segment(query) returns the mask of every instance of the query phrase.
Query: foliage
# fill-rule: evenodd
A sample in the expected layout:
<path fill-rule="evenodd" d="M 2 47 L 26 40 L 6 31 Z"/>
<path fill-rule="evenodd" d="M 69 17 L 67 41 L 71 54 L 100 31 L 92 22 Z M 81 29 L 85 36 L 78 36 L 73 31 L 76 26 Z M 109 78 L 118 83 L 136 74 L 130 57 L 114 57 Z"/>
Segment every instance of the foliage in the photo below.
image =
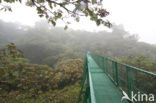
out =
<path fill-rule="evenodd" d="M 83 61 L 80 59 L 68 59 L 57 64 L 56 68 L 54 69 L 51 68 L 46 65 L 31 64 L 29 61 L 23 58 L 22 59 L 20 58 L 22 54 L 20 54 L 17 50 L 16 52 L 16 48 L 14 44 L 10 44 L 6 50 L 5 48 L 5 53 L 3 48 L 1 51 L 1 56 L 0 63 L 2 67 L 0 69 L 0 101 L 4 103 L 18 103 L 16 102 L 23 103 L 40 103 L 42 100 L 42 103 L 47 103 L 49 102 L 58 103 L 62 102 L 67 103 L 72 103 L 77 100 L 77 97 L 79 89 L 79 84 L 78 82 L 81 78 Z M 69 90 L 67 85 L 75 84 L 76 82 L 78 83 L 70 88 L 74 90 Z M 4 60 L 9 60 L 9 62 L 5 63 L 4 62 Z M 68 96 L 73 96 L 71 100 L 71 97 Z"/>
<path fill-rule="evenodd" d="M 88 50 L 94 53 L 115 58 L 117 60 L 136 67 L 149 71 L 156 73 L 156 65 L 155 61 L 156 55 L 156 46 L 148 44 L 143 42 L 139 42 L 136 36 L 133 36 L 127 32 L 119 26 L 114 26 L 112 33 L 104 31 L 95 33 L 83 31 L 79 31 L 67 30 L 66 32 L 61 28 L 51 28 L 44 22 L 40 22 L 36 24 L 34 28 L 22 26 L 17 24 L 9 23 L 4 23 L 0 21 L 0 73 L 0 101 L 3 103 L 61 103 L 75 103 L 77 99 L 80 86 L 79 84 L 83 68 L 83 58 Z M 155 84 L 155 79 L 142 73 L 138 73 L 134 71 L 135 83 L 138 85 L 136 85 L 139 89 L 146 90 L 151 93 L 151 91 L 156 93 Z M 5 47 L 3 46 L 9 42 L 15 42 L 16 46 L 12 43 Z M 124 72 L 122 70 L 123 76 L 126 79 Z M 139 85 L 143 83 L 146 85 Z M 18 29 L 20 27 L 23 29 Z"/>
<path fill-rule="evenodd" d="M 0 65 L 5 66 L 5 65 L 10 63 L 10 61 L 15 61 L 19 58 L 22 58 L 23 56 L 22 51 L 18 49 L 16 49 L 16 45 L 15 47 L 14 43 L 9 43 L 11 44 L 7 45 L 7 48 L 2 49 L 0 52 L 0 61 L 2 61 L 0 64 Z"/>
<path fill-rule="evenodd" d="M 0 37 L 0 47 L 4 45 L 9 42 L 13 42 L 16 43 L 17 47 L 21 49 L 24 52 L 23 55 L 30 60 L 31 63 L 44 64 L 48 65 L 53 68 L 55 68 L 56 64 L 62 60 L 70 58 L 73 59 L 79 58 L 83 58 L 88 50 L 94 53 L 111 57 L 115 57 L 128 59 L 132 59 L 141 55 L 145 56 L 151 63 L 155 63 L 156 53 L 156 46 L 142 42 L 139 42 L 137 36 L 131 34 L 127 32 L 119 25 L 114 25 L 112 31 L 112 32 L 103 31 L 95 33 L 96 32 L 91 32 L 74 30 L 70 30 L 64 31 L 63 28 L 50 28 L 47 23 L 44 22 L 44 21 L 36 23 L 35 27 L 27 27 L 17 24 L 10 23 L 6 23 L 1 21 L 0 24 Z M 21 29 L 17 28 L 21 27 Z"/>
<path fill-rule="evenodd" d="M 117 59 L 120 60 L 120 61 L 133 66 L 139 68 L 143 69 L 147 71 L 156 72 L 156 68 L 155 70 L 156 65 L 155 61 L 152 61 L 148 60 L 148 58 L 142 55 L 135 57 L 131 59 Z"/>
<path fill-rule="evenodd" d="M 59 1 L 53 0 L 28 0 L 26 3 L 26 5 L 31 7 L 35 7 L 37 12 L 40 17 L 45 17 L 49 22 L 55 26 L 58 19 L 64 21 L 65 25 L 64 29 L 65 29 L 69 28 L 66 26 L 72 22 L 69 22 L 68 18 L 71 18 L 78 22 L 80 21 L 80 17 L 82 16 L 91 18 L 90 19 L 90 20 L 95 21 L 97 25 L 103 24 L 104 25 L 108 27 L 111 27 L 111 23 L 107 20 L 104 20 L 104 19 L 108 14 L 109 16 L 109 12 L 105 10 L 102 6 L 102 1 L 90 0 L 63 0 Z M 12 3 L 19 2 L 21 3 L 25 1 L 21 0 L 0 0 L 0 4 L 7 3 Z M 10 7 L 6 6 L 0 5 L 1 9 L 0 7 L 0 10 L 8 11 L 6 10 L 12 11 Z"/>
<path fill-rule="evenodd" d="M 47 64 L 52 67 L 55 67 L 55 64 L 61 60 L 67 58 L 73 58 L 73 59 L 81 57 L 82 58 L 88 50 L 98 54 L 113 57 L 127 58 L 128 59 L 134 58 L 138 56 L 143 55 L 150 60 L 152 60 L 156 58 L 156 46 L 141 42 L 140 43 L 134 35 L 134 37 L 132 36 L 123 29 L 119 27 L 114 25 L 114 28 L 112 32 L 108 32 L 104 31 L 95 33 L 83 31 L 76 31 L 70 30 L 65 32 L 63 29 L 59 28 L 43 29 L 42 26 L 39 26 L 40 22 L 34 29 L 28 29 L 25 33 L 21 38 L 14 41 L 20 49 L 24 51 L 24 56 L 28 58 L 34 63 L 40 63 Z"/>
<path fill-rule="evenodd" d="M 59 86 L 57 87 L 61 87 L 65 85 L 69 84 L 73 83 L 72 84 L 76 82 L 76 81 L 81 79 L 81 75 L 83 70 L 82 67 L 83 69 L 83 61 L 80 59 L 69 59 L 65 60 L 62 60 L 64 61 L 60 62 L 56 65 L 56 69 L 55 76 L 53 79 L 55 80 L 53 81 L 58 81 L 57 85 Z"/>
<path fill-rule="evenodd" d="M 3 94 L 1 94 L 0 99 L 2 103 L 76 103 L 76 101 L 77 101 L 80 89 L 79 82 L 78 82 L 73 85 L 67 86 L 65 88 L 61 89 L 50 90 L 45 92 L 41 92 L 35 97 L 37 98 L 32 98 L 31 95 L 32 92 L 28 93 L 26 92 L 14 91 L 8 92 L 10 93 L 3 92 Z"/>
<path fill-rule="evenodd" d="M 2 52 L 1 57 L 2 59 L 0 61 L 1 66 L 2 66 L 0 70 L 1 75 L 0 76 L 0 82 L 1 86 L 0 87 L 4 89 L 1 90 L 5 90 L 9 92 L 9 91 L 18 89 L 23 90 L 29 90 L 34 87 L 35 87 L 36 91 L 38 88 L 36 87 L 38 87 L 43 90 L 44 90 L 44 87 L 46 87 L 48 80 L 49 82 L 50 77 L 49 77 L 51 72 L 49 71 L 53 69 L 51 69 L 47 66 L 41 66 L 30 64 L 25 59 L 21 59 L 19 55 L 21 55 L 16 51 L 15 50 L 15 46 L 11 44 L 11 47 L 9 44 L 7 50 L 5 49 L 5 51 L 10 51 L 6 54 L 3 49 L 1 52 Z M 36 86 L 39 84 L 40 84 L 40 86 Z M 9 61 L 6 61 L 7 60 Z"/>

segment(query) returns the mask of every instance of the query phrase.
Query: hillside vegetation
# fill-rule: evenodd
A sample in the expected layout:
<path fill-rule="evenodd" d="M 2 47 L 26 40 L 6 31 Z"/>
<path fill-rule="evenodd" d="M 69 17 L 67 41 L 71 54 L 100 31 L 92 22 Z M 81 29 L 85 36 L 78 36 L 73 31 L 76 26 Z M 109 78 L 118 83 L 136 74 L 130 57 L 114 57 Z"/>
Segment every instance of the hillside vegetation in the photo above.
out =
<path fill-rule="evenodd" d="M 114 25 L 111 32 L 104 31 L 98 32 L 91 32 L 68 29 L 66 32 L 63 28 L 54 28 L 47 25 L 44 21 L 35 23 L 37 24 L 33 27 L 23 26 L 23 25 L 12 23 L 7 23 L 0 20 L 0 101 L 3 103 L 76 103 L 79 94 L 81 77 L 83 70 L 83 60 L 87 51 L 90 51 L 97 54 L 111 57 L 117 60 L 131 65 L 142 69 L 156 73 L 156 45 L 153 45 L 138 41 L 138 36 L 127 33 L 121 25 Z M 152 88 L 154 92 L 156 89 Z M 155 85 L 154 83 L 151 85 Z"/>

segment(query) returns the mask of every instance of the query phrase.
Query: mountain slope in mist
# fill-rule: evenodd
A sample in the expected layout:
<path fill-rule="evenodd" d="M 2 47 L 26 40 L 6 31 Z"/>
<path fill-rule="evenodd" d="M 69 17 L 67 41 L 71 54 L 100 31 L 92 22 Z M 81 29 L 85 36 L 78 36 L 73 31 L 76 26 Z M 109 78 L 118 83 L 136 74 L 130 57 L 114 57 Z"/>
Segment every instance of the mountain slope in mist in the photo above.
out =
<path fill-rule="evenodd" d="M 11 23 L 6 23 L 2 21 L 0 21 L 0 42 L 2 46 L 2 44 L 6 44 L 9 42 L 13 42 L 22 50 L 23 50 L 25 57 L 29 58 L 32 62 L 37 63 L 46 63 L 47 65 L 47 61 L 52 60 L 55 62 L 50 65 L 54 65 L 58 60 L 59 56 L 59 60 L 70 57 L 71 58 L 83 57 L 87 51 L 90 51 L 99 54 L 107 56 L 125 58 L 133 58 L 136 56 L 143 55 L 152 60 L 156 58 L 156 47 L 155 45 L 151 45 L 143 42 L 139 42 L 137 37 L 136 35 L 132 35 L 125 31 L 122 26 L 117 25 L 113 25 L 112 32 L 103 31 L 99 32 L 91 32 L 68 29 L 67 31 L 64 31 L 63 28 L 54 28 L 49 26 L 45 21 L 37 22 L 35 26 L 36 27 L 31 27 L 23 26 L 19 24 Z M 57 58 L 57 60 L 53 59 Z"/>

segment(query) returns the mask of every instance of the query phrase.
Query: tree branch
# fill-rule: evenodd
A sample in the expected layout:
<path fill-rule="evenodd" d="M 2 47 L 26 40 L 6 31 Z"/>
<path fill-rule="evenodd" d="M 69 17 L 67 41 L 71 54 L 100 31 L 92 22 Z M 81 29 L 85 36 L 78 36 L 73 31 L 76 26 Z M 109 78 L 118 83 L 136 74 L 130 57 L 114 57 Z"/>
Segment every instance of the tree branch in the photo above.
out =
<path fill-rule="evenodd" d="M 72 14 L 75 12 L 71 11 L 65 7 L 63 3 L 59 3 L 54 1 L 48 0 L 46 0 L 47 2 L 56 4 L 57 5 L 58 5 L 63 8 L 69 13 L 73 13 Z"/>

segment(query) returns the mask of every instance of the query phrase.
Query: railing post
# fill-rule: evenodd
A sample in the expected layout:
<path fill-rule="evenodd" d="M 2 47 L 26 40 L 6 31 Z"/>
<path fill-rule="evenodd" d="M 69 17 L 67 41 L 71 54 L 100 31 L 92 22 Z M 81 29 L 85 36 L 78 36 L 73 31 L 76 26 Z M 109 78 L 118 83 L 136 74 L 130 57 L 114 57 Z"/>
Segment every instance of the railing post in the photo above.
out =
<path fill-rule="evenodd" d="M 128 91 L 128 95 L 131 99 L 131 83 L 130 72 L 131 72 L 128 66 L 126 66 L 127 79 L 127 85 Z"/>
<path fill-rule="evenodd" d="M 116 80 L 115 77 L 115 64 L 113 60 L 112 62 L 112 70 L 113 80 L 115 81 Z"/>
<path fill-rule="evenodd" d="M 104 61 L 105 63 L 104 57 L 102 57 L 102 68 L 105 72 L 104 65 Z"/>
<path fill-rule="evenodd" d="M 103 66 L 102 64 L 104 72 L 106 72 L 105 67 L 105 58 L 103 56 Z"/>
<path fill-rule="evenodd" d="M 108 66 L 107 62 L 107 58 L 105 58 L 105 67 L 106 75 L 108 73 L 107 70 L 107 64 Z"/>
<path fill-rule="evenodd" d="M 115 69 L 116 73 L 115 71 L 116 75 L 116 81 L 118 87 L 119 85 L 119 78 L 118 69 L 118 65 L 116 61 L 115 63 Z"/>
<path fill-rule="evenodd" d="M 110 70 L 109 59 L 107 59 L 107 72 L 109 73 L 106 73 L 110 75 Z"/>

